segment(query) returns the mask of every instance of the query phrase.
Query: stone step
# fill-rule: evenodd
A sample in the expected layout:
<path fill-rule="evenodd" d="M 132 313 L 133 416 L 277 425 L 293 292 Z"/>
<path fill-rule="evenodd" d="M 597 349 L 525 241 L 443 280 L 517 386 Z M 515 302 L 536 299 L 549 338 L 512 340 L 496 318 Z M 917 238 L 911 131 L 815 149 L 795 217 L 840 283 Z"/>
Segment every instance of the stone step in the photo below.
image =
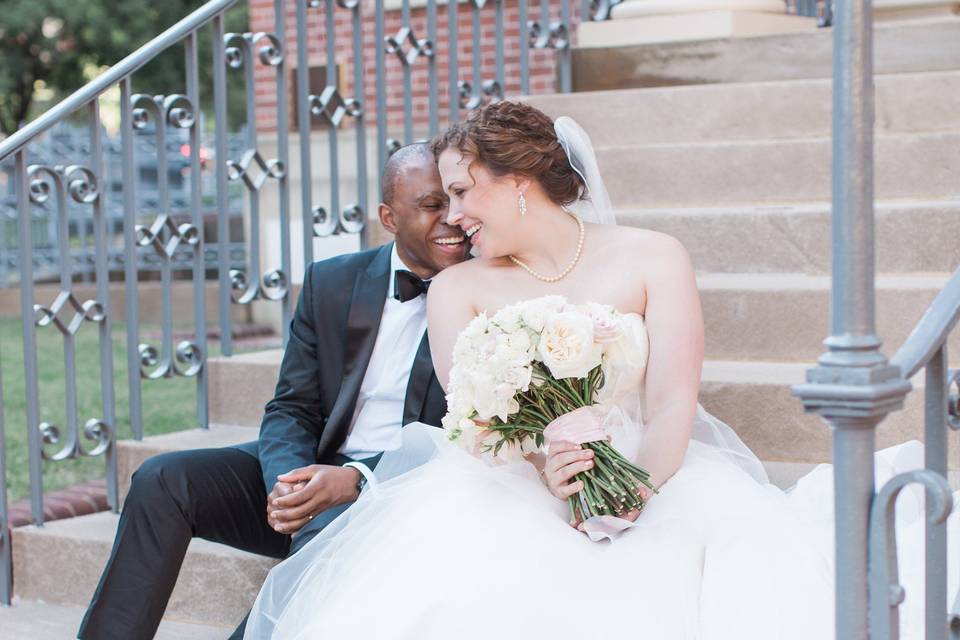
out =
<path fill-rule="evenodd" d="M 663 232 L 677 237 L 691 253 L 695 267 L 699 272 L 790 273 L 829 274 L 831 270 L 831 217 L 829 203 L 772 206 L 709 207 L 705 208 L 624 210 L 618 212 L 618 223 Z M 880 201 L 875 206 L 877 271 L 881 273 L 924 272 L 950 272 L 960 265 L 960 244 L 947 230 L 960 225 L 960 201 Z"/>
<path fill-rule="evenodd" d="M 205 448 L 219 448 L 252 441 L 258 439 L 258 429 L 246 426 L 211 424 L 209 429 L 192 429 L 147 437 L 140 441 L 132 440 L 119 440 L 118 445 L 118 469 L 119 493 L 121 505 L 129 489 L 131 476 L 147 458 L 170 451 Z"/>
<path fill-rule="evenodd" d="M 822 342 L 829 333 L 831 282 L 829 276 L 774 273 L 708 273 L 697 276 L 705 322 L 706 342 L 706 358 L 715 360 L 814 361 L 824 350 Z M 256 354 L 257 367 L 250 367 L 247 355 L 218 359 L 216 368 L 211 367 L 211 394 L 210 409 L 211 420 L 225 421 L 250 427 L 258 427 L 262 418 L 263 407 L 272 396 L 283 351 L 271 350 Z M 876 279 L 878 335 L 884 340 L 884 350 L 889 357 L 903 343 L 948 278 L 946 273 L 930 274 L 879 275 Z M 960 363 L 960 334 L 955 333 L 950 341 L 951 362 Z M 238 380 L 235 387 L 217 380 L 221 375 L 224 380 Z"/>
<path fill-rule="evenodd" d="M 814 364 L 797 363 L 708 361 L 704 363 L 700 397 L 701 403 L 708 411 L 731 426 L 753 452 L 762 460 L 798 463 L 818 463 L 831 461 L 831 433 L 829 428 L 818 416 L 804 414 L 799 400 L 790 394 L 791 385 L 803 382 L 806 370 Z M 884 448 L 912 439 L 923 439 L 923 372 L 911 379 L 914 389 L 908 396 L 903 410 L 890 414 L 877 428 L 877 448 Z M 960 434 L 952 431 L 949 436 L 951 448 L 960 444 Z M 957 461 L 950 461 L 951 469 L 957 470 L 960 466 Z"/>
<path fill-rule="evenodd" d="M 22 640 L 27 637 L 33 640 L 63 640 L 67 638 L 74 638 L 85 612 L 85 607 L 54 604 L 38 600 L 27 600 L 15 599 L 11 607 L 0 607 L 0 640 Z M 207 624 L 188 623 L 167 618 L 161 624 L 153 640 L 222 640 L 232 632 L 232 627 Z"/>
<path fill-rule="evenodd" d="M 711 359 L 704 362 L 701 390 L 701 401 L 708 409 L 732 425 L 761 459 L 777 462 L 823 462 L 829 460 L 830 444 L 829 430 L 817 417 L 803 414 L 799 401 L 790 395 L 790 386 L 803 381 L 805 372 L 811 366 L 810 362 L 757 362 Z M 922 392 L 915 390 L 910 397 L 907 410 L 892 414 L 879 428 L 879 446 L 888 446 L 910 438 L 919 438 L 922 434 Z M 748 340 L 753 326 L 736 334 Z M 913 380 L 915 387 L 922 387 L 922 375 Z M 783 305 L 787 311 L 796 307 L 792 303 Z"/>
<path fill-rule="evenodd" d="M 614 206 L 621 209 L 657 207 L 670 208 L 751 204 L 787 204 L 831 201 L 831 139 L 825 137 L 788 140 L 658 144 L 597 147 L 598 161 Z M 875 170 L 875 194 L 878 199 L 960 200 L 960 133 L 925 133 L 921 134 L 889 134 L 876 137 Z"/>
<path fill-rule="evenodd" d="M 84 607 L 89 603 L 112 546 L 119 516 L 107 512 L 48 523 L 42 527 L 29 526 L 13 529 L 13 549 L 15 584 L 15 595 L 24 601 L 42 600 L 46 603 Z M 267 573 L 276 561 L 196 538 L 189 547 L 177 585 L 172 595 L 166 614 L 169 620 L 234 628 L 241 620 L 252 604 Z"/>
<path fill-rule="evenodd" d="M 262 419 L 265 405 L 273 397 L 283 354 L 282 349 L 272 349 L 228 357 L 219 356 L 209 359 L 210 385 L 209 414 L 211 422 L 225 423 L 250 427 L 259 427 Z"/>
<path fill-rule="evenodd" d="M 209 359 L 209 414 L 211 423 L 259 427 L 265 405 L 274 395 L 280 363 L 282 359 L 282 349 L 268 349 L 259 351 L 235 355 L 230 357 L 218 356 Z"/>
<path fill-rule="evenodd" d="M 664 87 L 541 95 L 522 98 L 554 117 L 564 115 L 573 117 L 588 131 L 595 146 L 748 140 L 766 140 L 831 136 L 832 87 L 830 78 L 820 79 Z M 960 126 L 960 70 L 876 76 L 876 134 L 945 131 L 956 131 Z"/>
<path fill-rule="evenodd" d="M 832 77 L 832 29 L 818 29 L 811 32 L 740 38 L 715 38 L 696 41 L 603 48 L 574 49 L 572 53 L 573 86 L 575 91 L 593 91 L 642 87 L 694 85 L 751 81 L 774 81 Z M 874 24 L 873 68 L 877 75 L 960 69 L 960 20 L 955 15 L 897 22 L 879 22 Z"/>
<path fill-rule="evenodd" d="M 830 330 L 830 277 L 795 274 L 728 274 L 717 273 L 698 276 L 698 283 L 704 315 L 707 359 L 721 360 L 814 361 L 824 350 L 822 342 Z M 876 279 L 877 333 L 884 342 L 883 350 L 889 357 L 902 345 L 948 278 L 947 274 L 880 275 Z M 960 334 L 955 332 L 949 343 L 953 350 L 950 362 L 960 363 Z"/>

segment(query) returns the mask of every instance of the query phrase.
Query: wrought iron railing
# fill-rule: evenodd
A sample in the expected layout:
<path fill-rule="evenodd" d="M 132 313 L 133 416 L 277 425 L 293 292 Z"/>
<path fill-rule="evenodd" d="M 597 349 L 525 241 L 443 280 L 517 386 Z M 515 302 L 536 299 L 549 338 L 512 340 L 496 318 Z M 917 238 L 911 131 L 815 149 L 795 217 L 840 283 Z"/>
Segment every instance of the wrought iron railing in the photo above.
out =
<path fill-rule="evenodd" d="M 927 638 L 960 638 L 960 600 L 947 604 L 947 518 L 953 507 L 952 492 L 948 480 L 948 434 L 950 429 L 960 430 L 960 396 L 950 390 L 960 386 L 960 370 L 950 370 L 947 356 L 947 339 L 960 318 L 960 269 L 958 269 L 935 299 L 909 337 L 891 359 L 891 364 L 899 368 L 903 380 L 908 380 L 921 370 L 925 369 L 924 406 L 924 427 L 925 469 L 901 474 L 889 480 L 876 497 L 871 508 L 870 541 L 870 586 L 869 618 L 871 638 L 881 640 L 896 640 L 899 636 L 898 607 L 907 594 L 898 581 L 896 537 L 894 518 L 896 497 L 903 488 L 913 482 L 926 486 L 925 585 L 925 628 Z"/>
<path fill-rule="evenodd" d="M 960 317 L 960 268 L 955 272 L 903 345 L 889 361 L 881 353 L 875 326 L 873 149 L 874 103 L 872 56 L 872 8 L 869 0 L 835 3 L 833 57 L 833 200 L 832 335 L 824 341 L 829 350 L 820 357 L 818 366 L 807 372 L 807 383 L 793 388 L 808 412 L 816 412 L 830 425 L 833 435 L 835 539 L 836 547 L 836 638 L 846 640 L 896 640 L 899 636 L 899 607 L 907 594 L 898 581 L 895 522 L 895 500 L 903 488 L 916 482 L 926 488 L 925 637 L 930 640 L 960 639 L 960 601 L 947 604 L 947 519 L 954 502 L 948 481 L 948 428 L 960 429 L 960 399 L 949 391 L 960 383 L 960 372 L 948 368 L 947 339 Z M 875 487 L 874 458 L 876 428 L 886 415 L 903 407 L 913 376 L 925 367 L 925 468 L 894 476 L 878 492 Z"/>
<path fill-rule="evenodd" d="M 109 504 L 117 509 L 117 424 L 114 391 L 112 324 L 124 321 L 132 437 L 143 438 L 141 386 L 174 377 L 193 377 L 197 386 L 196 425 L 207 427 L 207 339 L 204 287 L 207 249 L 216 246 L 221 355 L 233 353 L 231 307 L 259 300 L 279 305 L 285 332 L 292 310 L 290 164 L 288 110 L 296 114 L 301 177 L 299 204 L 305 263 L 313 259 L 315 238 L 355 233 L 366 246 L 369 205 L 369 173 L 378 176 L 391 151 L 421 135 L 434 135 L 444 121 L 457 121 L 463 112 L 512 92 L 531 93 L 531 52 L 553 51 L 558 81 L 549 91 L 571 90 L 570 48 L 575 19 L 606 19 L 614 0 L 542 0 L 537 7 L 525 0 L 473 0 L 465 5 L 425 0 L 425 20 L 412 18 L 411 0 L 399 2 L 400 30 L 387 34 L 384 0 L 274 0 L 274 30 L 251 33 L 225 33 L 224 13 L 240 0 L 212 0 L 0 143 L 0 164 L 11 162 L 19 251 L 29 254 L 35 245 L 34 211 L 42 205 L 56 214 L 59 292 L 52 300 L 35 300 L 35 259 L 22 253 L 17 261 L 23 343 L 32 521 L 44 524 L 42 463 L 98 455 L 105 459 Z M 191 176 L 201 176 L 201 104 L 199 37 L 208 29 L 212 40 L 213 87 L 204 89 L 214 117 L 216 243 L 209 243 L 204 234 L 201 180 L 190 180 L 184 218 L 173 215 L 167 168 L 171 136 L 184 137 L 188 150 L 185 166 Z M 39 332 L 58 331 L 65 355 L 65 423 L 58 425 L 42 420 L 37 347 Z M 106 204 L 105 156 L 100 96 L 119 87 L 122 225 L 111 224 Z M 76 335 L 90 324 L 98 328 L 101 396 L 99 416 L 79 416 L 77 405 Z M 143 66 L 174 45 L 184 47 L 185 86 L 134 94 L 132 77 Z M 149 344 L 140 336 L 139 266 L 148 257 L 159 272 L 162 303 L 162 336 L 158 344 Z M 38 158 L 35 151 L 52 128 L 78 115 L 87 123 L 88 153 L 72 162 Z M 194 337 L 174 343 L 171 289 L 174 270 L 192 269 Z M 94 300 L 79 300 L 76 287 L 78 269 L 69 257 L 74 243 L 70 221 L 80 219 L 93 236 Z M 0 604 L 11 602 L 10 540 L 7 526 L 3 423 L 0 415 Z M 231 185 L 246 195 L 245 262 L 233 264 L 228 250 Z M 310 87 L 308 17 L 322 12 L 327 64 L 323 87 Z M 246 129 L 241 150 L 230 149 L 227 83 L 245 83 Z M 353 76 L 349 90 L 337 73 L 336 16 L 343 11 L 350 15 Z M 346 122 L 352 123 L 356 161 L 356 189 L 342 193 L 338 138 Z M 111 309 L 108 291 L 111 252 L 122 252 L 126 309 Z M 157 165 L 156 202 L 144 207 L 136 168 L 142 159 Z M 459 13 L 470 14 L 472 50 L 469 74 L 458 65 Z M 278 210 L 277 251 L 264 254 L 263 205 Z M 389 56 L 399 62 L 403 76 L 400 106 L 388 101 Z M 425 127 L 414 107 L 414 82 L 425 65 L 427 96 Z M 264 82 L 273 86 L 268 131 L 258 131 Z M 373 10 L 374 59 L 366 59 L 364 19 Z M 296 92 L 292 99 L 287 86 L 293 32 L 296 45 Z M 376 160 L 366 158 L 367 127 L 374 115 Z M 327 151 L 325 167 L 314 167 L 314 143 L 320 138 Z M 329 182 L 327 194 L 314 194 L 313 176 L 324 173 Z M 368 94 L 363 69 L 374 64 L 376 87 Z M 393 136 L 391 114 L 400 111 L 403 135 Z M 147 159 L 137 141 L 148 134 L 155 138 Z M 483 17 L 494 15 L 490 56 L 484 37 L 491 35 Z M 446 12 L 446 38 L 440 36 L 440 9 Z M 505 27 L 506 11 L 515 12 L 516 23 Z M 507 53 L 516 57 L 517 69 L 508 71 Z M 295 15 L 294 29 L 287 29 L 287 8 Z M 59 399 L 43 398 L 45 408 Z M 439 77 L 444 61 L 448 77 Z M 267 137 L 276 150 L 268 153 Z"/>
<path fill-rule="evenodd" d="M 18 218 L 16 195 L 12 191 L 14 176 L 13 162 L 0 164 L 0 182 L 8 186 L 10 193 L 0 195 L 0 287 L 18 286 L 16 278 L 20 272 L 19 261 L 24 255 L 32 258 L 35 281 L 55 280 L 59 277 L 61 260 L 70 260 L 74 279 L 94 282 L 96 257 L 92 241 L 92 221 L 80 204 L 68 203 L 70 254 L 62 254 L 57 242 L 58 228 L 56 211 L 43 204 L 33 207 L 33 247 L 23 253 L 18 245 L 16 229 Z M 170 214 L 176 220 L 189 220 L 192 182 L 197 178 L 190 174 L 188 133 L 178 129 L 179 136 L 166 136 L 168 193 L 160 194 L 155 132 L 152 127 L 135 135 L 136 174 L 137 184 L 136 210 L 142 212 L 159 210 L 163 196 L 167 198 Z M 104 201 L 107 230 L 107 267 L 112 279 L 124 273 L 123 229 L 126 214 L 122 197 L 122 145 L 120 137 L 104 135 L 102 142 L 104 153 L 104 175 L 100 177 L 100 193 Z M 75 126 L 62 124 L 29 147 L 28 165 L 52 165 L 63 164 L 63 158 L 80 158 L 89 156 L 90 136 Z M 206 269 L 217 269 L 220 246 L 228 246 L 231 265 L 242 266 L 246 259 L 244 243 L 236 240 L 228 245 L 219 242 L 207 243 L 204 248 Z M 213 201 L 216 186 L 209 166 L 203 166 L 200 177 L 204 219 L 216 219 Z M 243 194 L 234 189 L 229 195 L 228 221 L 235 227 L 243 227 Z M 139 272 L 159 272 L 162 263 L 156 254 L 140 252 L 137 256 Z M 230 158 L 237 156 L 246 143 L 246 135 L 242 132 L 231 134 L 228 146 Z M 179 269 L 189 268 L 192 262 L 192 248 L 182 247 L 172 257 Z M 208 157 L 211 146 L 206 140 L 201 149 L 201 161 Z"/>

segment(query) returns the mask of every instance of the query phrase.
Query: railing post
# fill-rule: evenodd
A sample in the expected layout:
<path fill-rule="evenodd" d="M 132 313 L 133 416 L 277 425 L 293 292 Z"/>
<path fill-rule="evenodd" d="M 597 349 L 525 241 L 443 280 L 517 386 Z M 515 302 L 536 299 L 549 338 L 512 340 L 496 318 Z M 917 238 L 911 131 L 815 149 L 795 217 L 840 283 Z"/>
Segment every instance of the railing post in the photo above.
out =
<path fill-rule="evenodd" d="M 286 4 L 285 0 L 275 0 L 275 33 L 282 55 L 276 67 L 277 131 L 277 158 L 284 168 L 289 168 L 289 141 L 287 71 Z M 279 211 L 280 270 L 288 279 L 291 274 L 291 259 L 289 198 L 289 171 L 285 171 L 278 179 L 279 197 Z M 289 338 L 289 328 L 293 310 L 292 297 L 288 292 L 280 301 L 281 307 L 281 331 L 284 346 Z"/>
<path fill-rule="evenodd" d="M 185 44 L 186 87 L 187 99 L 196 112 L 194 120 L 189 129 L 190 163 L 190 197 L 191 223 L 197 234 L 197 242 L 193 250 L 193 291 L 195 338 L 194 343 L 199 351 L 199 357 L 203 364 L 197 372 L 197 421 L 201 428 L 209 428 L 207 361 L 209 356 L 207 343 L 206 312 L 205 237 L 203 224 L 201 162 L 200 158 L 201 136 L 198 49 L 198 36 L 196 30 L 187 37 Z"/>
<path fill-rule="evenodd" d="M 126 297 L 126 332 L 129 403 L 129 408 L 132 434 L 135 440 L 142 440 L 143 436 L 141 363 L 139 349 L 138 258 L 136 235 L 136 181 L 138 173 L 134 165 L 134 151 L 135 139 L 132 114 L 132 97 L 131 78 L 127 77 L 120 81 L 122 159 L 121 166 L 123 187 L 124 217 L 124 281 Z"/>
<path fill-rule="evenodd" d="M 296 0 L 297 48 L 297 69 L 296 73 L 297 83 L 297 119 L 299 140 L 300 158 L 302 234 L 304 269 L 313 262 L 314 229 L 313 224 L 311 150 L 311 129 L 312 125 L 309 104 L 310 87 L 309 58 L 306 44 L 308 40 L 307 17 L 308 0 Z"/>
<path fill-rule="evenodd" d="M 26 399 L 26 414 L 31 510 L 34 524 L 43 525 L 42 491 L 42 445 L 39 427 L 40 422 L 37 343 L 34 319 L 33 265 L 31 255 L 33 246 L 31 206 L 29 199 L 29 182 L 27 173 L 26 150 L 22 149 L 15 154 L 15 167 L 19 240 L 21 257 L 20 264 L 20 294 Z"/>
<path fill-rule="evenodd" d="M 224 14 L 220 13 L 212 19 L 212 35 L 215 124 L 215 151 L 217 218 L 219 317 L 220 339 L 220 353 L 225 356 L 232 356 L 232 305 L 230 267 L 230 245 L 228 212 L 229 208 L 228 183 L 228 156 L 227 137 L 228 131 L 226 97 L 226 71 Z"/>
<path fill-rule="evenodd" d="M 901 408 L 911 385 L 900 376 L 899 368 L 888 364 L 880 349 L 881 341 L 875 334 L 873 162 L 874 93 L 872 73 L 872 25 L 870 0 L 845 0 L 838 5 L 838 20 L 834 29 L 833 82 L 832 335 L 824 342 L 829 350 L 821 356 L 817 366 L 807 372 L 807 383 L 794 388 L 806 411 L 818 413 L 832 428 L 835 485 L 836 543 L 836 637 L 845 640 L 868 640 L 868 548 L 870 508 L 875 494 L 873 458 L 876 426 L 888 413 Z"/>
<path fill-rule="evenodd" d="M 5 414 L 2 378 L 0 378 L 0 606 L 10 606 L 12 598 L 12 542 L 10 538 L 10 532 L 7 499 L 5 433 Z"/>
<path fill-rule="evenodd" d="M 947 411 L 948 407 L 948 370 L 947 346 L 945 342 L 926 366 L 924 436 L 926 469 L 946 478 L 948 471 Z M 947 638 L 947 529 L 945 523 L 932 523 L 930 517 L 934 510 L 935 496 L 927 490 L 926 501 L 927 520 L 925 524 L 926 533 L 925 596 L 925 635 L 929 640 Z"/>
<path fill-rule="evenodd" d="M 112 331 L 112 319 L 109 295 L 108 245 L 105 195 L 102 191 L 93 203 L 93 226 L 95 249 L 95 269 L 97 300 L 101 306 L 103 319 L 99 324 L 99 345 L 102 429 L 107 428 L 110 432 L 109 442 L 103 453 L 105 457 L 108 505 L 116 513 L 119 509 L 117 427 L 115 412 Z M 98 180 L 105 184 L 102 137 L 99 102 L 97 98 L 89 103 L 90 149 L 91 170 Z"/>

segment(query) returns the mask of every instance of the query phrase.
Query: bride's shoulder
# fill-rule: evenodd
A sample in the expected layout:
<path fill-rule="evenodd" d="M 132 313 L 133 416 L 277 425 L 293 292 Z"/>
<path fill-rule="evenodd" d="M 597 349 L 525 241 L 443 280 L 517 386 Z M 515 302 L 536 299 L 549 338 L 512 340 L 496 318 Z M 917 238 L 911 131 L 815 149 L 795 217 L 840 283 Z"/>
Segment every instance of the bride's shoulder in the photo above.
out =
<path fill-rule="evenodd" d="M 489 279 L 492 267 L 487 260 L 480 258 L 473 258 L 445 268 L 432 279 L 431 285 L 431 292 L 440 292 L 442 296 L 446 297 L 457 292 L 466 293 L 470 288 L 464 287 L 464 283 L 471 283 L 471 287 Z"/>
<path fill-rule="evenodd" d="M 690 261 L 689 255 L 683 244 L 675 237 L 665 233 L 641 228 L 615 225 L 598 225 L 596 229 L 601 241 L 598 250 L 608 257 L 613 252 L 633 261 L 656 264 L 674 264 L 678 262 L 686 263 Z"/>

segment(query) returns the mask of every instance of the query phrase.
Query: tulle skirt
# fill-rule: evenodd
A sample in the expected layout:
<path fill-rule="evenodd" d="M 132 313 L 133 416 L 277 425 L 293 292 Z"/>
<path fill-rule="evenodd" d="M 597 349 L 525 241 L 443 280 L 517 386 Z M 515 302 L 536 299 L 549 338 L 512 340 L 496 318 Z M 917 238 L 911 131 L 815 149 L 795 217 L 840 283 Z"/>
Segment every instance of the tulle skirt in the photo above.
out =
<path fill-rule="evenodd" d="M 437 439 L 438 430 L 424 425 L 406 426 L 404 450 L 380 462 L 377 477 L 396 476 L 378 484 L 299 553 L 273 569 L 254 607 L 245 637 L 294 639 L 348 637 L 423 640 L 514 638 L 575 639 L 605 637 L 680 640 L 826 640 L 834 638 L 832 475 L 828 464 L 817 468 L 788 493 L 758 480 L 722 450 L 696 440 L 691 443 L 681 468 L 649 503 L 636 525 L 612 541 L 594 542 L 568 525 L 566 505 L 551 496 L 527 463 L 492 467 Z M 902 609 L 903 638 L 922 638 L 923 493 L 921 488 L 901 496 L 900 524 L 901 578 L 910 594 Z M 878 482 L 922 463 L 922 446 L 914 441 L 877 455 Z M 950 561 L 951 593 L 955 593 L 959 566 L 952 548 Z M 956 530 L 956 514 L 950 519 L 951 535 Z"/>

